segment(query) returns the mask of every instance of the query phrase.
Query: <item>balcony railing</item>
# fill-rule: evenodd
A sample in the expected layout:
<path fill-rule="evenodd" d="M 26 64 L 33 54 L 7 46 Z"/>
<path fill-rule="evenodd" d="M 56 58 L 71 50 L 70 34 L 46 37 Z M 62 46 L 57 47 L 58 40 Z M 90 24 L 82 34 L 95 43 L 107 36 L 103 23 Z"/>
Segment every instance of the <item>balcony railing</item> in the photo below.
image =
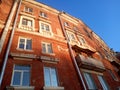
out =
<path fill-rule="evenodd" d="M 102 72 L 106 69 L 105 68 L 102 62 L 93 58 L 82 56 L 84 55 L 77 55 L 76 58 L 77 62 L 79 66 L 80 67 L 93 70 Z"/>

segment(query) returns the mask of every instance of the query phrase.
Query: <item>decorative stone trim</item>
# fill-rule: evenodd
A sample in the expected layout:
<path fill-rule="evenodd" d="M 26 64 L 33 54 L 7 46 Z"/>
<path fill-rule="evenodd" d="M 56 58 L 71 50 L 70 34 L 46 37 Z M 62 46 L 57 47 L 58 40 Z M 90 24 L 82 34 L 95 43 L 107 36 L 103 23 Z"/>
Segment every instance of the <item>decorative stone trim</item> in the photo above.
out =
<path fill-rule="evenodd" d="M 29 54 L 19 53 L 11 53 L 9 54 L 13 57 L 24 58 L 31 59 L 35 59 L 36 57 L 37 56 L 33 54 Z"/>
<path fill-rule="evenodd" d="M 46 62 L 55 63 L 59 62 L 59 59 L 54 57 L 44 56 L 40 56 L 39 58 L 43 61 L 41 62 Z"/>
<path fill-rule="evenodd" d="M 64 90 L 64 87 L 48 87 L 44 86 L 43 89 L 44 90 Z"/>
<path fill-rule="evenodd" d="M 7 86 L 6 89 L 9 90 L 34 90 L 34 86 Z"/>

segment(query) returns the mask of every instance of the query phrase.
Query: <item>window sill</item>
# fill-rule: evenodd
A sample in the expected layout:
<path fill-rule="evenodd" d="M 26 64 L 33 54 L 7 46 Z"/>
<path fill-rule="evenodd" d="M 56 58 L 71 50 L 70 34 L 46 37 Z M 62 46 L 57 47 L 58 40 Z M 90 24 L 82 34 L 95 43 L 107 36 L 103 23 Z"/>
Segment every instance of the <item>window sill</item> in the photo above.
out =
<path fill-rule="evenodd" d="M 25 49 L 16 48 L 17 50 L 22 51 L 33 52 L 33 50 Z"/>
<path fill-rule="evenodd" d="M 9 90 L 34 90 L 34 86 L 7 86 L 6 89 Z"/>
<path fill-rule="evenodd" d="M 44 86 L 43 89 L 44 90 L 64 90 L 64 87 L 54 87 L 50 86 L 48 87 Z"/>

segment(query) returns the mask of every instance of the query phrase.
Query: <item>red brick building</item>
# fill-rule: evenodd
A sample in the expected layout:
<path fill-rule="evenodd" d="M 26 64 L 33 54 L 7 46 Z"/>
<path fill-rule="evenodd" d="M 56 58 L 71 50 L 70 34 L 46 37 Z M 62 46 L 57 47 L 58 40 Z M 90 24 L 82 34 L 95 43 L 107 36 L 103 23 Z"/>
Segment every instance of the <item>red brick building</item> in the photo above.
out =
<path fill-rule="evenodd" d="M 1 74 L 0 79 L 0 90 L 59 90 L 91 90 L 89 89 L 96 90 L 96 89 L 103 90 L 113 90 L 120 89 L 120 77 L 118 73 L 119 69 L 118 67 L 120 62 L 113 54 L 110 49 L 101 38 L 97 35 L 87 26 L 80 20 L 64 12 L 61 12 L 55 9 L 41 3 L 37 2 L 34 0 L 1 0 L 0 7 L 0 65 L 1 69 L 0 70 Z M 5 8 L 5 10 L 2 9 Z"/>

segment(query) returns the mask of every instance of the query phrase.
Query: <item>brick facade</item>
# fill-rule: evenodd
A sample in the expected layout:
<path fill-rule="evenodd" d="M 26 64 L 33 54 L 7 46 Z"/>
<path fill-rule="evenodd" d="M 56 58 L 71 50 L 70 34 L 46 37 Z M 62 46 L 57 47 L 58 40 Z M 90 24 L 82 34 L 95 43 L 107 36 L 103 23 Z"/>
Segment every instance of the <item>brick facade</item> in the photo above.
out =
<path fill-rule="evenodd" d="M 5 89 L 10 90 L 67 90 L 75 90 L 94 89 L 100 89 L 98 90 L 107 89 L 116 90 L 120 85 L 120 77 L 118 73 L 119 69 L 119 60 L 114 56 L 109 48 L 100 37 L 91 30 L 80 20 L 74 17 L 67 14 L 68 13 L 58 11 L 55 9 L 35 1 L 36 0 L 23 0 L 20 9 L 17 20 L 15 31 L 10 49 L 4 75 L 0 89 L 3 90 Z M 14 83 L 15 71 L 15 65 L 19 65 L 23 66 L 28 65 L 30 68 L 30 76 L 29 85 L 24 87 L 22 80 L 19 82 L 22 82 L 15 87 L 16 83 Z M 2 2 L 0 5 L 0 19 L 0 33 L 0 37 L 2 36 L 9 14 L 13 6 L 13 0 L 2 0 Z M 0 54 L 0 63 L 1 69 L 4 62 L 5 54 L 6 56 L 6 51 L 10 37 L 12 25 L 14 25 L 14 21 L 15 13 L 12 18 L 11 24 L 8 29 L 9 29 L 7 35 L 5 39 L 4 45 Z M 58 83 L 57 86 L 47 86 L 45 81 L 46 75 L 45 67 L 54 70 L 55 67 L 56 74 L 51 72 L 50 75 L 55 74 L 57 78 L 57 82 L 54 79 L 54 83 Z M 94 83 L 90 86 L 86 79 L 92 79 Z M 6 12 L 1 8 L 6 7 Z M 23 74 L 21 70 L 15 72 L 19 72 Z M 25 76 L 21 76 L 22 79 Z M 102 83 L 105 81 L 106 84 Z M 106 85 L 104 88 L 103 84 Z M 50 82 L 52 83 L 52 79 Z M 16 3 L 19 4 L 19 2 Z M 17 12 L 17 7 L 16 10 Z M 27 83 L 27 78 L 26 81 Z"/>

